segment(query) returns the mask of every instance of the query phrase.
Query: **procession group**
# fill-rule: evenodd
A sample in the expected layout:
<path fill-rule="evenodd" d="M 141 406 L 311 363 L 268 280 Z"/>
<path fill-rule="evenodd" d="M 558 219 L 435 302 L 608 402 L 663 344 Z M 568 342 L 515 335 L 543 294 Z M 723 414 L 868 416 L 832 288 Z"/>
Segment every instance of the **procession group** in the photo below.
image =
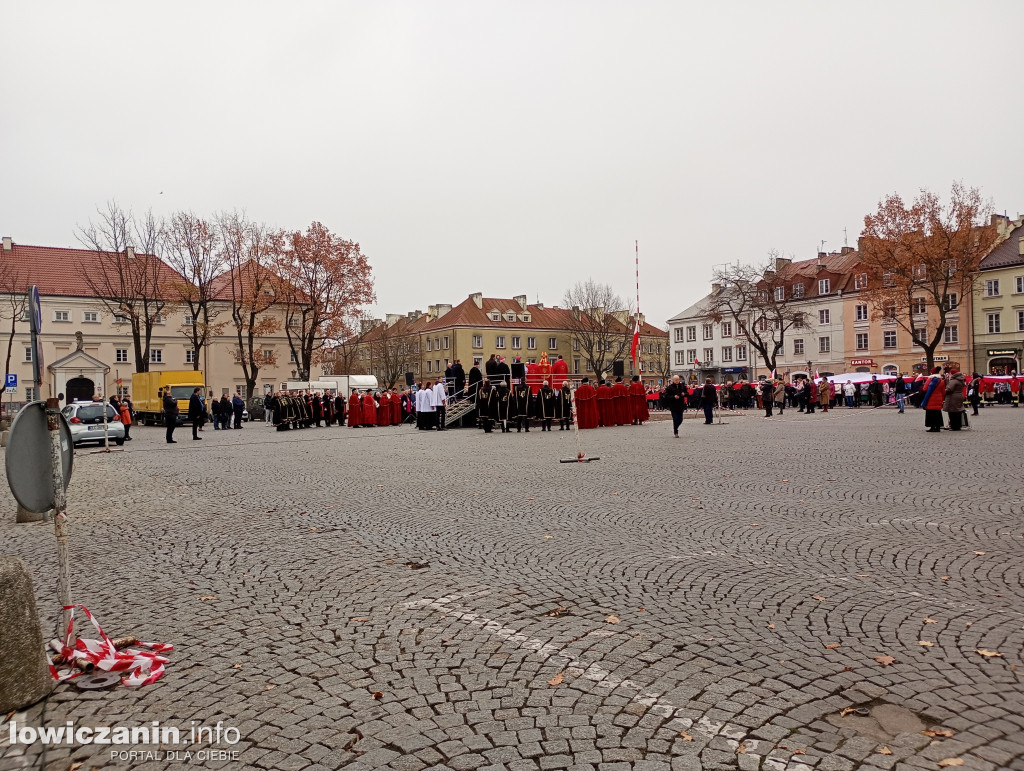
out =
<path fill-rule="evenodd" d="M 385 389 L 379 393 L 353 391 L 347 400 L 340 394 L 322 393 L 318 391 L 293 394 L 277 392 L 267 400 L 266 406 L 274 426 L 280 431 L 324 426 L 375 427 L 401 424 L 406 414 L 407 394 Z"/>

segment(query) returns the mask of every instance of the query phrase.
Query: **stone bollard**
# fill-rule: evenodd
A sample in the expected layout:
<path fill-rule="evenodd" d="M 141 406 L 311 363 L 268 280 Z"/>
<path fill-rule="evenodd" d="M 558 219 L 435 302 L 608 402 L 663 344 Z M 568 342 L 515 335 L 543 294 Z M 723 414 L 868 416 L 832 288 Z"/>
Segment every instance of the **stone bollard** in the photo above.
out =
<path fill-rule="evenodd" d="M 0 434 L 0 447 L 6 447 L 8 442 L 9 430 L 3 430 Z"/>
<path fill-rule="evenodd" d="M 41 513 L 30 512 L 19 504 L 17 506 L 16 523 L 30 523 L 43 521 L 49 519 L 49 517 L 45 515 L 52 512 L 52 508 L 47 514 Z"/>
<path fill-rule="evenodd" d="M 56 684 L 50 673 L 44 653 L 42 635 L 30 576 L 20 559 L 10 556 L 0 556 L 0 713 L 4 714 L 30 706 L 47 695 Z"/>

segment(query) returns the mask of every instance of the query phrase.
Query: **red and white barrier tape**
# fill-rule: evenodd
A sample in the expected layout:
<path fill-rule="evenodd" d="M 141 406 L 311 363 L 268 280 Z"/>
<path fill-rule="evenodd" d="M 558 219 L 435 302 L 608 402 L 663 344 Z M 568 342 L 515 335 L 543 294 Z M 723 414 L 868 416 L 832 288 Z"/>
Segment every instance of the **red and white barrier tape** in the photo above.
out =
<path fill-rule="evenodd" d="M 83 604 L 62 607 L 70 612 L 68 627 L 64 641 L 54 639 L 49 644 L 48 648 L 59 654 L 69 666 L 60 671 L 53 663 L 50 653 L 46 652 L 51 675 L 60 682 L 85 674 L 73 662 L 80 659 L 89 662 L 98 670 L 108 672 L 128 672 L 127 676 L 122 678 L 122 684 L 131 687 L 143 686 L 157 681 L 165 672 L 164 665 L 170 660 L 158 654 L 173 651 L 174 645 L 149 642 L 137 642 L 133 647 L 118 651 L 113 642 L 104 632 L 89 610 Z M 74 626 L 74 608 L 81 608 L 100 636 L 100 640 L 77 638 L 74 648 L 69 647 Z M 135 646 L 150 650 L 136 650 Z"/>

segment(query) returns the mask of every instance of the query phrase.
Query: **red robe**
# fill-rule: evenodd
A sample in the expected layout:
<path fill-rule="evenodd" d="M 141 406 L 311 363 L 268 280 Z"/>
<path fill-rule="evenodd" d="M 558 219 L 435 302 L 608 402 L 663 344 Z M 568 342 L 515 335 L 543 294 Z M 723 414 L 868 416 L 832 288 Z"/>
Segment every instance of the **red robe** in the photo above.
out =
<path fill-rule="evenodd" d="M 564 360 L 560 359 L 552 363 L 551 367 L 552 377 L 552 381 L 551 385 L 554 390 L 558 391 L 567 378 L 568 372 L 568 365 Z"/>
<path fill-rule="evenodd" d="M 576 389 L 575 394 L 577 424 L 579 429 L 591 429 L 598 427 L 598 417 L 596 401 L 596 393 L 594 387 L 588 383 L 583 383 Z"/>
<path fill-rule="evenodd" d="M 611 388 L 607 385 L 601 385 L 596 390 L 596 395 L 598 411 L 598 416 L 599 426 L 608 427 L 615 425 L 614 396 Z"/>
<path fill-rule="evenodd" d="M 349 398 L 348 407 L 348 427 L 355 427 L 360 426 L 362 422 L 362 413 L 361 400 L 357 392 L 354 391 Z"/>
<path fill-rule="evenodd" d="M 390 396 L 386 393 L 382 393 L 380 397 L 380 401 L 378 405 L 377 416 L 377 426 L 387 426 L 390 422 Z"/>
<path fill-rule="evenodd" d="M 401 400 L 401 396 L 397 394 L 391 394 L 391 425 L 400 425 L 403 421 Z"/>
<path fill-rule="evenodd" d="M 535 363 L 532 363 L 527 366 L 527 384 L 531 390 L 531 394 L 536 397 L 542 385 L 542 377 L 539 364 Z"/>
<path fill-rule="evenodd" d="M 631 383 L 628 389 L 630 404 L 633 419 L 641 422 L 648 421 L 650 417 L 647 401 L 646 389 L 641 381 Z"/>
<path fill-rule="evenodd" d="M 367 426 L 375 426 L 377 423 L 377 406 L 376 402 L 371 394 L 365 394 L 362 398 L 362 425 Z"/>
<path fill-rule="evenodd" d="M 627 425 L 633 423 L 633 417 L 630 402 L 629 392 L 626 385 L 620 382 L 616 382 L 612 387 L 614 411 L 616 425 Z"/>

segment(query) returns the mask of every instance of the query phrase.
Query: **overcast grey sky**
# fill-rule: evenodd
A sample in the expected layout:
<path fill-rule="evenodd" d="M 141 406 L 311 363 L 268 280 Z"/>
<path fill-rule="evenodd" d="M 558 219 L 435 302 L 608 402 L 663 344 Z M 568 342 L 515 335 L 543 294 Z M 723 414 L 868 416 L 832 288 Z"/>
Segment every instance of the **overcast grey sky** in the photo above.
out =
<path fill-rule="evenodd" d="M 889 191 L 911 196 L 922 186 L 946 192 L 955 178 L 977 187 L 1012 216 L 1024 208 L 1024 120 L 1019 2 L 557 2 L 58 2 L 7 2 L 0 12 L 0 231 L 21 243 L 77 245 L 73 231 L 107 200 L 163 214 L 183 207 L 201 213 L 237 208 L 276 226 L 300 229 L 315 219 L 360 244 L 374 268 L 380 312 L 401 312 L 439 302 L 458 303 L 473 291 L 558 303 L 569 284 L 588 277 L 612 284 L 626 299 L 634 296 L 633 244 L 640 241 L 641 309 L 658 325 L 706 293 L 712 264 L 761 258 L 772 248 L 808 259 L 823 239 L 830 250 L 855 241 L 865 215 Z"/>

